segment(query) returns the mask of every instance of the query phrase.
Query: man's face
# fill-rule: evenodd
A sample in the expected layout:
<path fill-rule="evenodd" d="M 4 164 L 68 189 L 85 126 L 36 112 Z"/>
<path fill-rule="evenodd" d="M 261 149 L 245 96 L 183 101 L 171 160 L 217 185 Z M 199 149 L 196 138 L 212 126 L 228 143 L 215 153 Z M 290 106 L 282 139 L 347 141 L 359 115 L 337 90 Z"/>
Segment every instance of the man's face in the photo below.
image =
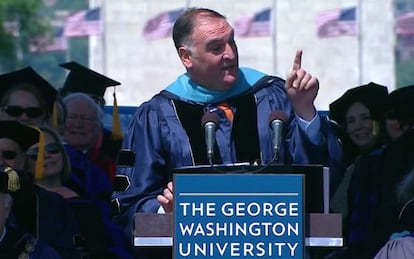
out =
<path fill-rule="evenodd" d="M 98 121 L 96 109 L 89 103 L 83 100 L 77 99 L 79 100 L 74 99 L 66 104 L 67 110 L 67 116 L 65 125 L 64 136 L 64 140 L 70 145 L 80 150 L 86 150 L 93 147 L 98 137 L 98 135 L 101 129 Z"/>
<path fill-rule="evenodd" d="M 0 138 L 0 165 L 5 166 L 11 167 L 15 170 L 22 170 L 24 166 L 25 158 L 24 154 L 21 151 L 21 149 L 19 145 L 13 140 L 6 138 Z"/>
<path fill-rule="evenodd" d="M 234 32 L 232 27 L 224 19 L 218 18 L 204 17 L 199 17 L 195 28 L 190 38 L 191 46 L 184 46 L 180 48 L 182 52 L 189 51 L 189 55 L 187 59 L 183 59 L 183 55 L 181 55 L 183 63 L 186 67 L 189 74 L 193 81 L 207 88 L 214 90 L 227 90 L 231 88 L 237 80 L 238 72 L 238 56 L 237 47 L 234 38 Z"/>

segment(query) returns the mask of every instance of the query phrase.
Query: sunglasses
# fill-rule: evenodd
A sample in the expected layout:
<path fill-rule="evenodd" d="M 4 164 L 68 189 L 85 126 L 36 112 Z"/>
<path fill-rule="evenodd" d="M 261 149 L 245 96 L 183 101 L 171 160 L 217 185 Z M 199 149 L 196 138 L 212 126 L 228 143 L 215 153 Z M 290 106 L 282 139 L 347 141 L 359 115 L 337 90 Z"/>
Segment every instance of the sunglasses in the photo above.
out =
<path fill-rule="evenodd" d="M 23 108 L 19 106 L 4 106 L 3 109 L 8 115 L 15 117 L 19 117 L 24 113 L 30 118 L 35 118 L 40 117 L 43 113 L 43 112 L 42 108 L 38 107 L 33 107 Z"/>
<path fill-rule="evenodd" d="M 61 148 L 58 143 L 50 143 L 46 145 L 45 146 L 45 151 L 49 153 L 50 154 L 56 154 L 60 152 L 61 150 Z M 39 149 L 38 150 L 38 147 L 31 149 L 26 152 L 26 154 L 30 159 L 35 160 L 37 159 Z"/>
<path fill-rule="evenodd" d="M 4 150 L 0 152 L 3 159 L 8 160 L 12 160 L 16 158 L 17 157 L 17 153 L 16 151 L 8 150 Z"/>

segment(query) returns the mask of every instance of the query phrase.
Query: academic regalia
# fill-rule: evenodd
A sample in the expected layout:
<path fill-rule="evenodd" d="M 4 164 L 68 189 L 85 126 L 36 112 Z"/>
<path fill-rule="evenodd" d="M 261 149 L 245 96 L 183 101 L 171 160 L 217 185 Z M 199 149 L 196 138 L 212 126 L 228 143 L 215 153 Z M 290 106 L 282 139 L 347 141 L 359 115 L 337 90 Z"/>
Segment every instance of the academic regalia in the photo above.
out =
<path fill-rule="evenodd" d="M 85 252 L 88 256 L 88 258 L 123 258 L 127 259 L 132 257 L 129 243 L 122 234 L 122 230 L 108 215 L 104 215 L 98 207 L 90 201 L 79 196 L 77 197 L 67 198 L 66 200 L 73 210 L 80 226 L 80 232 L 82 236 L 79 240 L 83 245 Z"/>
<path fill-rule="evenodd" d="M 388 241 L 375 256 L 374 259 L 405 259 L 414 258 L 414 236 L 410 235 L 396 239 Z"/>
<path fill-rule="evenodd" d="M 65 95 L 77 92 L 85 93 L 91 97 L 101 106 L 105 105 L 104 95 L 106 91 L 106 88 L 121 85 L 121 83 L 86 67 L 76 62 L 73 61 L 61 64 L 60 66 L 69 70 L 70 71 L 64 83 L 63 88 L 60 89 L 60 94 Z M 111 157 L 114 162 L 121 147 L 123 137 L 113 133 L 110 129 L 103 129 L 102 135 L 97 144 L 99 151 Z M 114 93 L 114 113 L 117 107 L 115 104 L 115 90 Z M 113 123 L 119 123 L 119 121 L 114 121 Z M 114 175 L 110 177 L 112 181 Z M 116 125 L 112 125 L 114 129 Z"/>
<path fill-rule="evenodd" d="M 12 222 L 42 241 L 50 245 L 60 253 L 63 258 L 79 258 L 79 252 L 73 241 L 75 236 L 79 234 L 78 224 L 71 209 L 62 197 L 55 193 L 47 191 L 40 187 L 30 184 L 26 185 L 24 184 L 20 190 L 12 194 L 13 199 L 12 216 Z"/>
<path fill-rule="evenodd" d="M 7 226 L 5 235 L 0 242 L 0 258 L 15 259 L 20 258 L 19 256 L 27 255 L 29 259 L 58 259 L 62 258 L 61 255 L 48 245 L 38 240 L 33 236 L 26 232 L 22 231 L 15 227 Z"/>
<path fill-rule="evenodd" d="M 382 157 L 378 177 L 382 179 L 379 184 L 378 205 L 374 212 L 375 217 L 372 224 L 368 248 L 367 247 L 369 255 L 374 255 L 386 242 L 392 233 L 402 231 L 398 223 L 398 215 L 403 205 L 398 199 L 396 190 L 401 181 L 409 174 L 413 167 L 414 161 L 414 128 L 411 128 L 387 147 L 384 151 L 384 155 Z"/>
<path fill-rule="evenodd" d="M 101 168 L 108 178 L 111 183 L 113 182 L 116 172 L 116 164 L 114 159 L 102 150 L 102 146 L 100 145 L 90 149 L 87 153 L 88 157 L 91 161 L 94 164 L 98 167 Z M 104 128 L 102 132 L 107 132 Z"/>
<path fill-rule="evenodd" d="M 91 162 L 85 154 L 69 145 L 65 144 L 64 146 L 70 160 L 72 170 L 67 181 L 63 184 L 73 190 L 81 196 L 91 200 L 95 204 L 105 213 L 111 215 L 110 203 L 112 191 L 112 187 L 108 178 L 101 168 L 98 167 Z"/>
<path fill-rule="evenodd" d="M 25 68 L 17 70 L 7 73 L 0 75 L 0 96 L 2 96 L 19 84 L 25 84 L 32 85 L 38 92 L 40 96 L 44 100 L 50 116 L 52 114 L 54 102 L 56 97 L 57 91 L 50 83 L 41 76 L 31 67 L 25 67 Z"/>
<path fill-rule="evenodd" d="M 164 189 L 168 181 L 172 181 L 172 169 L 184 166 L 208 165 L 204 131 L 200 123 L 204 112 L 216 113 L 220 119 L 216 135 L 214 163 L 221 164 L 229 164 L 239 162 L 255 162 L 263 164 L 269 163 L 274 155 L 272 142 L 273 134 L 269 122 L 269 117 L 272 111 L 282 110 L 288 117 L 283 135 L 284 142 L 281 148 L 281 161 L 285 164 L 322 164 L 333 166 L 328 161 L 340 161 L 340 147 L 327 119 L 323 117 L 317 117 L 322 141 L 320 145 L 313 144 L 301 129 L 285 90 L 285 83 L 281 78 L 271 77 L 252 69 L 242 68 L 236 85 L 226 92 L 218 91 L 211 91 L 200 98 L 192 96 L 207 90 L 197 85 L 185 74 L 181 76 L 171 85 L 138 108 L 124 139 L 123 148 L 135 150 L 135 167 L 118 171 L 129 178 L 130 185 L 125 191 L 115 192 L 113 196 L 121 213 L 117 219 L 124 228 L 125 235 L 131 235 L 133 227 L 133 217 L 136 212 L 157 212 L 160 205 L 156 198 Z M 232 124 L 217 105 L 225 100 L 230 105 L 234 115 Z M 181 98 L 185 93 L 189 94 Z"/>
<path fill-rule="evenodd" d="M 5 221 L 5 225 L 0 226 L 1 231 L 0 234 L 0 258 L 7 258 L 12 259 L 16 258 L 47 259 L 58 259 L 62 258 L 59 253 L 47 244 L 37 239 L 29 233 L 22 230 L 15 226 L 13 227 Z M 20 181 L 16 172 L 8 169 L 0 170 L 0 192 L 3 196 L 19 190 Z M 9 219 L 10 215 L 5 210 L 5 214 L 1 216 L 5 219 Z M 1 202 L 4 202 L 3 198 Z"/>
<path fill-rule="evenodd" d="M 13 199 L 13 203 L 9 223 L 13 226 L 17 226 L 24 231 L 29 233 L 38 239 L 52 246 L 55 250 L 59 252 L 63 258 L 79 258 L 79 253 L 73 241 L 74 237 L 78 234 L 78 226 L 72 210 L 61 196 L 37 186 L 34 183 L 32 175 L 24 171 L 17 172 L 6 166 L 5 172 L 9 175 L 9 185 L 14 187 L 14 191 L 10 193 Z M 16 121 L 0 121 L 0 138 L 6 138 L 15 141 L 20 147 L 23 152 L 27 151 L 28 147 L 40 142 L 41 136 L 41 132 L 33 127 L 26 126 Z M 38 162 L 42 161 L 43 156 L 38 156 Z M 39 143 L 39 153 L 42 148 Z"/>

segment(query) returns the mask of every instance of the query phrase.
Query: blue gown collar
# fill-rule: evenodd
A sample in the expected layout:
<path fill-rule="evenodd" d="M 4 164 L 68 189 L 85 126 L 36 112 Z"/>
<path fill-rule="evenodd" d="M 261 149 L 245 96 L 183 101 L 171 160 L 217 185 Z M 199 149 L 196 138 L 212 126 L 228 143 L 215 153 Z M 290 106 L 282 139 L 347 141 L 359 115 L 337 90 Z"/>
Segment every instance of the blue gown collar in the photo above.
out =
<path fill-rule="evenodd" d="M 187 73 L 181 75 L 171 84 L 165 89 L 167 91 L 186 100 L 191 101 L 203 103 L 216 103 L 238 95 L 244 92 L 249 89 L 260 79 L 266 75 L 259 71 L 249 68 L 239 68 L 239 76 L 237 81 L 235 85 L 230 89 L 226 91 L 211 90 L 197 84 L 189 78 Z"/>

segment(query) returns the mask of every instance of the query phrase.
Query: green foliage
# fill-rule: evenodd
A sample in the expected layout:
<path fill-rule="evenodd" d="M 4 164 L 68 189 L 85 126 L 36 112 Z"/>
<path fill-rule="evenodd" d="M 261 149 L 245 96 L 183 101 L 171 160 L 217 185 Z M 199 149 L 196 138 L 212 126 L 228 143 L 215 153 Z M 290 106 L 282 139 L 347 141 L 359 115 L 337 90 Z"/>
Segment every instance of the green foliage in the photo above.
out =
<path fill-rule="evenodd" d="M 52 29 L 52 24 L 63 24 L 63 20 L 62 12 L 67 14 L 87 8 L 88 4 L 88 0 L 4 0 L 0 0 L 0 25 L 4 22 L 19 24 L 20 28 L 18 36 L 5 30 L 3 26 L 0 26 L 0 73 L 7 72 L 27 66 L 31 66 L 58 89 L 62 86 L 66 75 L 66 70 L 60 67 L 59 64 L 72 60 L 76 61 L 83 64 L 88 64 L 88 37 L 74 38 L 68 38 L 68 43 L 69 47 L 68 51 L 60 51 L 37 53 L 29 51 L 29 47 L 34 40 L 39 39 L 45 42 L 44 39 L 53 40 Z"/>
<path fill-rule="evenodd" d="M 18 68 L 22 65 L 24 56 L 28 51 L 30 40 L 36 36 L 47 34 L 50 29 L 49 22 L 42 16 L 38 13 L 42 5 L 42 0 L 0 0 L 0 23 L 1 25 L 7 24 L 11 26 L 6 31 L 2 25 L 0 30 L 0 35 L 1 39 L 0 44 L 2 48 L 2 52 L 0 52 L 0 60 L 2 64 L 1 70 L 10 70 Z"/>
<path fill-rule="evenodd" d="M 396 66 L 396 70 L 397 88 L 400 87 L 414 84 L 414 59 L 410 59 L 406 61 L 398 64 L 397 62 Z"/>

